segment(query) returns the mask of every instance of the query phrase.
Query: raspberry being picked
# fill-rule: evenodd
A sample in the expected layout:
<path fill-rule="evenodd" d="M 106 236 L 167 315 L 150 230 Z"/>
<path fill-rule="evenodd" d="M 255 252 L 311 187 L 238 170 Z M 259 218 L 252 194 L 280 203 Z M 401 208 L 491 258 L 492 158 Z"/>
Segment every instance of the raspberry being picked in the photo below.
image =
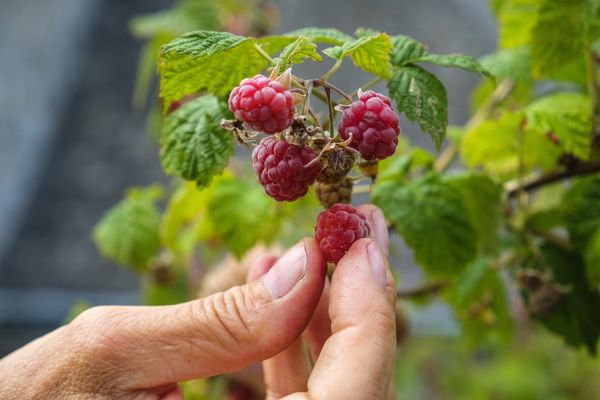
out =
<path fill-rule="evenodd" d="M 317 219 L 317 224 L 315 230 L 315 237 L 327 261 L 335 263 L 341 259 L 355 241 L 369 236 L 370 228 L 365 216 L 353 206 L 348 204 L 335 204 L 330 208 L 320 213 Z"/>
<path fill-rule="evenodd" d="M 277 81 L 268 78 L 262 75 L 253 76 L 255 77 L 243 79 L 238 87 L 234 88 L 229 97 L 229 108 L 235 114 L 236 118 L 247 124 L 251 129 L 269 134 L 273 134 L 281 131 L 287 128 L 292 124 L 294 117 L 294 102 L 292 93 Z"/>
<path fill-rule="evenodd" d="M 341 137 L 346 140 L 352 135 L 350 146 L 359 151 L 365 160 L 381 160 L 390 156 L 395 152 L 400 131 L 398 115 L 392 108 L 390 99 L 383 95 L 372 91 L 368 91 L 361 94 L 358 99 L 343 111 L 342 118 L 338 126 L 338 130 Z"/>
<path fill-rule="evenodd" d="M 253 168 L 266 193 L 277 201 L 293 201 L 305 195 L 322 168 L 318 162 L 306 166 L 318 156 L 308 145 L 293 145 L 284 140 L 280 140 L 272 136 L 267 136 L 256 146 L 252 154 Z"/>

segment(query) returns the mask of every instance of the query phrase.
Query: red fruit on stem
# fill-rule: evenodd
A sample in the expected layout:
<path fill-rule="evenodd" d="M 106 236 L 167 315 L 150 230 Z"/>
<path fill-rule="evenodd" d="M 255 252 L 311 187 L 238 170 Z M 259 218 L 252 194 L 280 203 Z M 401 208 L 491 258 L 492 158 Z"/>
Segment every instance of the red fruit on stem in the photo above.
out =
<path fill-rule="evenodd" d="M 262 75 L 253 76 L 255 77 L 243 79 L 238 87 L 234 88 L 229 97 L 229 108 L 235 114 L 236 118 L 244 122 L 254 130 L 271 134 L 279 132 L 287 128 L 292 124 L 294 116 L 294 103 L 292 93 L 278 82 L 270 80 L 266 77 Z"/>
<path fill-rule="evenodd" d="M 262 139 L 260 143 L 256 146 L 252 154 L 253 168 L 266 193 L 277 201 L 293 201 L 305 195 L 311 185 L 319 174 L 321 169 L 320 164 L 317 162 L 309 166 L 305 166 L 317 157 L 316 153 L 307 145 L 300 146 L 291 144 L 284 140 L 279 140 L 271 135 Z"/>
<path fill-rule="evenodd" d="M 392 108 L 390 99 L 383 95 L 372 91 L 366 91 L 359 98 L 344 110 L 342 118 L 338 126 L 338 130 L 341 137 L 346 140 L 352 136 L 352 141 L 350 146 L 359 151 L 365 160 L 385 159 L 395 152 L 400 131 L 398 115 Z"/>
<path fill-rule="evenodd" d="M 369 236 L 370 228 L 365 216 L 352 205 L 337 203 L 330 208 L 320 213 L 317 219 L 317 224 L 315 230 L 315 237 L 327 261 L 336 263 L 342 258 L 355 241 Z"/>

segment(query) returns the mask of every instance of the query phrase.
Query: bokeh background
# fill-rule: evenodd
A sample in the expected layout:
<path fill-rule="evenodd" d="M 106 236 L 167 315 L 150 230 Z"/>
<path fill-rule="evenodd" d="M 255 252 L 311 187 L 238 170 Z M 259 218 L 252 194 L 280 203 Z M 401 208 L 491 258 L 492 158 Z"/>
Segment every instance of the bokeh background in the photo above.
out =
<path fill-rule="evenodd" d="M 132 95 L 141 44 L 128 30 L 128 22 L 134 15 L 166 8 L 174 3 L 167 0 L 18 0 L 0 0 L 0 357 L 61 324 L 75 303 L 83 301 L 89 304 L 138 304 L 139 279 L 134 273 L 102 259 L 91 240 L 92 227 L 109 207 L 119 201 L 127 187 L 167 181 L 160 168 L 155 138 L 148 133 L 147 110 L 133 110 Z M 600 399 L 600 388 L 593 386 L 592 375 L 600 372 L 592 360 L 581 354 L 563 348 L 559 341 L 548 336 L 516 342 L 508 351 L 473 353 L 467 345 L 456 340 L 458 328 L 442 304 L 434 303 L 409 310 L 413 333 L 419 340 L 410 343 L 398 371 L 401 392 L 410 398 L 515 399 L 566 399 L 578 393 Z M 272 0 L 279 10 L 278 33 L 308 26 L 334 27 L 350 34 L 361 26 L 415 37 L 436 53 L 463 52 L 477 57 L 495 51 L 497 30 L 487 0 Z M 479 77 L 459 70 L 433 68 L 448 90 L 450 124 L 463 124 L 469 116 L 469 96 Z M 402 285 L 413 286 L 421 279 L 408 250 L 400 245 L 393 264 L 401 271 Z M 346 64 L 333 80 L 350 91 L 364 83 L 364 74 Z M 418 127 L 403 120 L 402 129 L 412 142 L 431 149 L 430 140 L 419 132 Z M 302 65 L 298 75 L 314 75 L 320 66 Z M 558 394 L 545 378 L 551 376 L 563 389 Z M 588 378 L 587 386 L 577 383 Z"/>

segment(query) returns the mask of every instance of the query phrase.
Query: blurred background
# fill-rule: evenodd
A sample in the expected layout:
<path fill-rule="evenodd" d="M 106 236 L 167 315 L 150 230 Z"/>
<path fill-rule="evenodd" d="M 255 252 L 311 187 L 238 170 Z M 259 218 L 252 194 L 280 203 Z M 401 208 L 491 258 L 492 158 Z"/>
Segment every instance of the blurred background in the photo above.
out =
<path fill-rule="evenodd" d="M 148 133 L 147 110 L 133 110 L 132 97 L 141 42 L 132 36 L 127 26 L 132 16 L 171 7 L 173 0 L 45 0 L 0 0 L 0 189 L 0 357 L 61 324 L 76 302 L 91 304 L 138 304 L 139 279 L 133 272 L 102 260 L 91 239 L 91 231 L 104 212 L 122 198 L 127 187 L 168 181 L 160 169 L 156 139 Z M 566 389 L 557 394 L 545 376 L 559 377 L 558 383 L 597 399 L 600 395 L 591 377 L 600 371 L 587 357 L 562 347 L 558 340 L 547 336 L 516 342 L 510 352 L 500 356 L 492 352 L 472 354 L 468 346 L 453 339 L 457 328 L 441 303 L 410 311 L 413 334 L 422 339 L 413 339 L 398 370 L 401 392 L 412 398 L 467 398 L 554 399 L 573 398 Z M 361 25 L 394 34 L 407 34 L 425 43 L 436 53 L 462 52 L 478 57 L 496 50 L 497 29 L 487 1 L 475 0 L 327 0 L 272 0 L 279 13 L 274 32 L 284 32 L 308 26 L 334 27 L 350 34 Z M 469 93 L 479 77 L 456 69 L 433 69 L 448 89 L 450 124 L 463 124 L 469 116 Z M 406 248 L 401 248 L 394 263 L 401 271 L 402 285 L 413 286 L 421 278 Z M 351 90 L 364 82 L 364 74 L 345 64 L 333 81 Z M 413 143 L 431 149 L 430 140 L 405 119 L 402 123 L 403 132 Z M 312 75 L 319 66 L 302 65 L 298 75 Z M 517 392 L 506 392 L 505 382 L 519 383 Z M 469 377 L 480 383 L 464 388 Z M 586 386 L 577 384 L 589 376 Z M 527 365 L 533 359 L 540 363 Z"/>

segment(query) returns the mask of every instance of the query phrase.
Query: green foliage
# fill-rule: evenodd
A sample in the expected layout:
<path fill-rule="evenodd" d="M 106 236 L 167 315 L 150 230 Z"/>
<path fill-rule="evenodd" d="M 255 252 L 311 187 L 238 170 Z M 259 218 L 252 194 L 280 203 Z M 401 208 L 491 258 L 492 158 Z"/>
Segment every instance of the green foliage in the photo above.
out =
<path fill-rule="evenodd" d="M 389 79 L 391 72 L 391 67 L 389 57 L 392 45 L 389 35 L 382 33 L 376 33 L 368 35 L 362 36 L 358 39 L 346 42 L 340 46 L 336 46 L 325 49 L 323 52 L 330 57 L 335 59 L 340 60 L 347 56 L 351 57 L 355 65 L 360 68 L 375 75 L 385 79 Z"/>
<path fill-rule="evenodd" d="M 447 95 L 443 84 L 432 74 L 418 66 L 408 65 L 395 69 L 391 78 L 388 82 L 388 88 L 391 98 L 397 103 L 398 109 L 406 115 L 409 120 L 418 122 L 422 130 L 430 135 L 438 150 L 445 136 L 448 121 L 447 114 Z"/>
<path fill-rule="evenodd" d="M 315 61 L 321 61 L 322 58 L 318 52 L 316 43 L 310 39 L 304 36 L 300 36 L 299 38 L 285 47 L 281 53 L 280 57 L 279 70 L 281 72 L 285 70 L 289 65 L 294 64 L 302 63 L 304 58 L 309 58 Z"/>
<path fill-rule="evenodd" d="M 431 54 L 426 54 L 412 60 L 412 62 L 423 62 L 435 64 L 447 67 L 453 67 L 476 73 L 484 77 L 490 77 L 491 75 L 489 71 L 478 61 L 474 58 L 463 54 L 447 54 L 443 55 Z"/>
<path fill-rule="evenodd" d="M 589 159 L 592 138 L 591 133 L 592 129 L 591 118 L 591 102 L 587 96 L 574 93 L 559 93 L 544 97 L 534 102 L 526 108 L 527 128 L 545 134 L 554 134 L 559 139 L 558 143 L 562 150 L 584 160 Z"/>
<path fill-rule="evenodd" d="M 502 187 L 485 174 L 476 173 L 462 173 L 448 177 L 448 182 L 460 191 L 469 215 L 471 224 L 475 229 L 478 239 L 480 253 L 494 253 L 497 247 L 498 237 L 498 232 L 501 220 L 502 198 Z"/>
<path fill-rule="evenodd" d="M 574 245 L 584 256 L 587 276 L 591 284 L 596 285 L 600 284 L 600 235 L 600 178 L 580 179 L 566 195 L 564 208 L 565 208 L 567 227 Z"/>
<path fill-rule="evenodd" d="M 489 173 L 504 179 L 513 177 L 521 171 L 529 171 L 536 167 L 547 169 L 553 168 L 560 154 L 560 148 L 552 143 L 549 138 L 536 132 L 530 132 L 523 129 L 524 116 L 507 112 L 500 119 L 485 121 L 466 133 L 461 142 L 461 154 L 464 161 L 469 167 L 481 166 Z"/>
<path fill-rule="evenodd" d="M 161 149 L 161 162 L 166 173 L 180 176 L 185 179 L 195 181 L 199 187 L 203 187 L 210 183 L 212 177 L 221 173 L 225 167 L 233 151 L 233 139 L 230 133 L 221 128 L 220 124 L 225 115 L 222 106 L 214 96 L 206 95 L 189 102 L 167 116 L 160 141 Z"/>
<path fill-rule="evenodd" d="M 537 16 L 537 21 L 531 32 L 531 54 L 532 68 L 535 75 L 540 76 L 549 72 L 554 72 L 570 61 L 584 53 L 597 36 L 598 32 L 597 28 L 600 20 L 600 14 L 596 0 L 566 0 L 562 1 L 550 0 L 540 0 L 540 6 Z"/>
<path fill-rule="evenodd" d="M 161 35 L 176 36 L 184 34 L 191 31 L 200 29 L 215 30 L 220 27 L 218 11 L 214 1 L 210 0 L 180 0 L 174 8 L 166 10 L 134 17 L 130 22 L 130 29 L 135 36 L 139 38 L 150 38 Z"/>
<path fill-rule="evenodd" d="M 425 170 L 431 170 L 435 159 L 432 154 L 421 148 L 417 147 L 413 147 L 405 154 L 389 158 L 384 161 L 380 167 L 380 171 L 378 175 L 378 181 L 381 182 L 388 180 L 393 180 L 397 182 L 400 182 L 406 179 L 411 172 L 418 168 Z"/>
<path fill-rule="evenodd" d="M 330 28 L 321 28 L 309 27 L 286 33 L 281 35 L 265 36 L 259 39 L 259 43 L 264 50 L 271 56 L 302 36 L 311 39 L 313 42 L 318 43 L 334 45 L 339 45 L 354 40 L 354 38 L 336 29 Z"/>
<path fill-rule="evenodd" d="M 531 35 L 531 31 L 536 22 L 541 0 L 506 0 L 499 12 L 500 37 L 499 44 L 499 48 L 513 48 L 520 47 L 529 43 Z"/>
<path fill-rule="evenodd" d="M 392 42 L 393 48 L 391 56 L 391 62 L 393 66 L 399 67 L 412 62 L 412 61 L 421 57 L 427 53 L 425 45 L 410 37 L 402 35 L 392 37 Z"/>
<path fill-rule="evenodd" d="M 600 295 L 595 287 L 590 286 L 586 279 L 583 261 L 578 253 L 569 252 L 550 245 L 546 245 L 542 247 L 543 261 L 542 268 L 549 268 L 556 282 L 566 286 L 569 291 L 560 301 L 551 315 L 547 318 L 540 321 L 550 330 L 562 336 L 567 344 L 577 347 L 586 347 L 590 354 L 595 355 L 597 350 L 597 343 L 600 336 Z"/>
<path fill-rule="evenodd" d="M 226 245 L 229 250 L 239 257 L 259 242 L 271 243 L 281 226 L 281 220 L 275 201 L 264 195 L 262 188 L 257 184 L 231 177 L 222 179 L 212 188 L 210 198 L 208 202 L 206 217 L 212 221 L 212 227 L 217 237 Z"/>
<path fill-rule="evenodd" d="M 469 265 L 446 295 L 457 317 L 462 324 L 463 331 L 473 343 L 479 343 L 487 339 L 494 339 L 494 336 L 505 341 L 510 338 L 511 330 L 511 318 L 507 301 L 507 295 L 502 281 L 497 271 L 493 269 L 489 258 L 479 258 Z"/>
<path fill-rule="evenodd" d="M 127 194 L 126 198 L 105 213 L 101 220 L 94 229 L 93 236 L 94 241 L 100 253 L 105 257 L 117 263 L 139 270 L 146 269 L 150 260 L 157 254 L 160 247 L 159 236 L 160 213 L 155 203 L 163 191 L 158 187 L 152 186 L 145 189 L 131 189 Z"/>
<path fill-rule="evenodd" d="M 202 91 L 207 91 L 217 96 L 226 96 L 244 78 L 254 75 L 267 67 L 269 61 L 261 54 L 256 39 L 239 36 L 225 32 L 203 31 L 196 31 L 184 35 L 163 46 L 159 54 L 158 69 L 161 83 L 160 88 L 160 93 L 164 100 L 165 111 L 174 100 L 178 100 L 186 95 Z"/>
<path fill-rule="evenodd" d="M 373 202 L 382 209 L 409 246 L 414 250 L 416 260 L 431 276 L 452 276 L 463 271 L 466 266 L 476 255 L 477 245 L 476 231 L 471 224 L 467 208 L 460 192 L 453 185 L 433 174 L 429 174 L 405 184 L 388 180 L 375 186 L 373 194 Z"/>

